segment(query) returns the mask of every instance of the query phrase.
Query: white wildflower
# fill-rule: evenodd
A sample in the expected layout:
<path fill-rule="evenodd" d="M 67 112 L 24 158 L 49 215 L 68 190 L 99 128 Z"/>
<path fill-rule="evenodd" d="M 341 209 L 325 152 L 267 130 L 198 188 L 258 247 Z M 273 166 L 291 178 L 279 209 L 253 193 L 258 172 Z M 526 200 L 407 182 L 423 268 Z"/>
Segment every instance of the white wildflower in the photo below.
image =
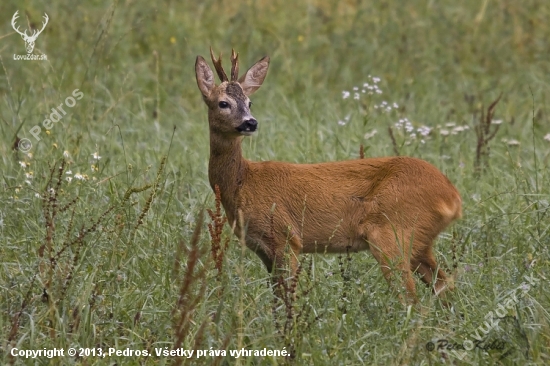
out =
<path fill-rule="evenodd" d="M 453 128 L 453 132 L 457 133 L 459 132 L 463 132 L 464 130 L 463 126 L 457 126 Z"/>
<path fill-rule="evenodd" d="M 102 159 L 101 158 L 101 156 L 99 156 L 98 152 L 93 152 L 95 153 L 91 154 L 93 157 L 93 159 L 98 160 Z"/>
<path fill-rule="evenodd" d="M 398 108 L 398 104 L 397 103 L 393 103 L 393 108 L 397 108 L 396 109 Z"/>
<path fill-rule="evenodd" d="M 374 83 L 379 83 L 381 79 L 377 77 L 373 77 L 372 80 Z"/>
<path fill-rule="evenodd" d="M 449 131 L 444 129 L 442 129 L 441 131 L 440 129 L 440 133 L 442 136 L 446 136 L 449 135 Z"/>
<path fill-rule="evenodd" d="M 342 97 L 343 99 L 347 99 L 350 95 L 350 92 L 348 91 L 342 91 Z"/>
<path fill-rule="evenodd" d="M 359 100 L 360 98 L 360 94 L 356 92 L 355 94 L 354 92 L 354 98 L 355 100 Z"/>
<path fill-rule="evenodd" d="M 39 193 L 35 193 L 35 197 L 37 198 L 41 198 L 40 194 Z"/>
<path fill-rule="evenodd" d="M 377 134 L 377 130 L 375 129 L 371 131 L 372 132 L 367 133 L 364 135 L 364 139 L 366 140 L 371 138 Z"/>
<path fill-rule="evenodd" d="M 519 146 L 520 144 L 521 143 L 517 140 L 513 139 L 507 141 L 508 146 Z"/>
<path fill-rule="evenodd" d="M 549 133 L 545 135 L 543 139 L 550 142 L 550 133 Z"/>
<path fill-rule="evenodd" d="M 66 150 L 63 152 L 63 156 L 66 158 L 69 158 L 70 156 L 69 152 Z"/>
<path fill-rule="evenodd" d="M 341 120 L 340 121 L 339 119 L 338 124 L 342 126 L 346 125 L 346 122 Z"/>
<path fill-rule="evenodd" d="M 84 178 L 82 174 L 78 173 L 77 172 L 74 176 L 74 178 L 80 180 L 84 180 Z"/>
<path fill-rule="evenodd" d="M 69 170 L 68 171 L 67 170 L 65 174 L 69 175 L 73 173 L 71 172 L 73 171 Z"/>
<path fill-rule="evenodd" d="M 66 177 L 66 180 L 70 183 L 71 182 L 73 178 L 71 177 Z"/>
<path fill-rule="evenodd" d="M 33 177 L 33 172 L 27 172 L 26 171 L 25 176 L 27 179 L 32 179 Z"/>
<path fill-rule="evenodd" d="M 417 127 L 417 132 L 421 134 L 419 135 L 425 136 L 429 135 L 431 131 L 431 128 L 427 126 L 422 126 L 418 128 Z"/>
<path fill-rule="evenodd" d="M 454 122 L 449 122 L 444 125 L 447 127 L 453 127 L 457 124 Z"/>
<path fill-rule="evenodd" d="M 27 163 L 23 161 L 19 161 L 19 165 L 20 163 L 21 167 L 25 168 L 29 165 Z"/>
<path fill-rule="evenodd" d="M 498 125 L 502 124 L 503 120 L 501 119 L 497 120 L 493 120 L 492 119 L 491 124 Z"/>

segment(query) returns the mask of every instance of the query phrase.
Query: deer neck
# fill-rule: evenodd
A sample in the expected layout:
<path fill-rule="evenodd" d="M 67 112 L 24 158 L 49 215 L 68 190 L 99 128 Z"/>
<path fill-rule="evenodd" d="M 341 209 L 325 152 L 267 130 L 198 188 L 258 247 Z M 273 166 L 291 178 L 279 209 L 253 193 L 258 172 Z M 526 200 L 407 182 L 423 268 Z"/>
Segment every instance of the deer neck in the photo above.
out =
<path fill-rule="evenodd" d="M 242 138 L 227 139 L 220 136 L 210 130 L 210 149 L 209 172 L 209 181 L 213 190 L 217 184 L 220 190 L 221 199 L 230 223 L 236 219 L 237 208 L 237 198 L 245 176 L 249 164 L 247 160 L 243 158 L 242 153 L 241 142 Z"/>

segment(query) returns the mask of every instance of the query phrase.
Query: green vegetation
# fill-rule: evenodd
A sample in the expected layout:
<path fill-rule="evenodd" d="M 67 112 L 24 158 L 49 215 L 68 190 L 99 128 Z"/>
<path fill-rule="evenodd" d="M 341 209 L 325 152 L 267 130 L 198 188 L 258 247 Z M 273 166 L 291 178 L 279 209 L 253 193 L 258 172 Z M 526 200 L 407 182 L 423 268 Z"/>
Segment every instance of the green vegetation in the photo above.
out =
<path fill-rule="evenodd" d="M 1 3 L 0 54 L 0 364 L 164 365 L 173 363 L 217 365 L 324 365 L 549 364 L 550 298 L 545 289 L 550 269 L 549 161 L 550 153 L 550 62 L 548 58 L 550 3 L 542 1 L 334 1 L 287 2 L 282 0 L 235 2 L 54 1 L 50 3 L 8 0 Z M 462 193 L 464 217 L 443 234 L 436 245 L 437 260 L 454 279 L 456 288 L 448 298 L 454 307 L 447 308 L 417 281 L 420 306 L 405 307 L 387 285 L 373 257 L 366 253 L 337 256 L 304 256 L 299 281 L 288 285 L 288 297 L 278 303 L 267 285 L 268 275 L 260 260 L 235 239 L 219 214 L 207 176 L 208 152 L 207 114 L 193 75 L 196 55 L 208 56 L 210 46 L 224 54 L 226 69 L 232 47 L 239 52 L 242 71 L 266 54 L 272 59 L 265 85 L 253 96 L 253 114 L 259 122 L 259 133 L 243 143 L 246 158 L 306 163 L 359 158 L 361 144 L 366 156 L 410 155 L 430 161 L 444 172 Z M 71 357 L 27 359 L 9 357 L 11 347 L 27 350 L 77 347 L 148 350 L 152 356 Z M 427 350 L 426 343 L 446 339 L 457 344 L 473 339 L 491 311 L 504 319 L 483 339 L 505 343 L 505 349 L 459 351 Z M 176 348 L 199 350 L 287 350 L 293 357 L 156 357 L 155 350 Z M 21 30 L 28 28 L 27 19 L 37 28 L 45 11 L 50 22 L 36 41 L 35 54 L 47 54 L 48 61 L 13 60 L 13 54 L 26 54 L 23 41 L 10 27 L 10 18 L 19 9 Z M 48 132 L 41 124 L 77 88 L 83 95 Z M 362 92 L 363 83 L 372 83 L 375 76 L 382 94 Z M 33 143 L 28 154 L 15 148 L 22 137 Z M 29 132 L 35 124 L 41 127 L 39 142 Z M 502 94 L 491 118 L 487 119 L 489 106 Z M 384 101 L 397 107 L 382 113 Z M 540 280 L 527 286 L 525 275 Z"/>

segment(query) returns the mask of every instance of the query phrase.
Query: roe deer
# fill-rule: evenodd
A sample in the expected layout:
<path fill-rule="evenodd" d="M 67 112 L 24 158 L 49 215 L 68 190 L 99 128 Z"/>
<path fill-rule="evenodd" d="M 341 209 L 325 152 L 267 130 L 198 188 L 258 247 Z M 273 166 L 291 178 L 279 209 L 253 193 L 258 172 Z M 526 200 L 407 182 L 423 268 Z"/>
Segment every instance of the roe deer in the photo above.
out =
<path fill-rule="evenodd" d="M 391 266 L 396 266 L 403 280 L 408 300 L 416 303 L 416 290 L 412 273 L 417 272 L 426 284 L 431 285 L 436 296 L 446 288 L 446 275 L 437 265 L 432 249 L 434 239 L 454 220 L 461 217 L 461 198 L 456 188 L 437 168 L 425 161 L 409 157 L 384 157 L 312 164 L 295 164 L 280 162 L 252 162 L 242 157 L 241 143 L 243 136 L 251 136 L 257 130 L 257 122 L 251 114 L 249 97 L 262 85 L 268 70 L 269 58 L 265 57 L 258 61 L 242 76 L 238 78 L 238 57 L 233 50 L 231 56 L 232 67 L 230 81 L 222 67 L 221 56 L 216 60 L 211 49 L 212 62 L 221 81 L 221 85 L 215 85 L 213 72 L 203 57 L 197 56 L 195 67 L 197 83 L 208 109 L 210 140 L 209 181 L 212 188 L 219 187 L 222 203 L 230 224 L 238 237 L 244 236 L 247 247 L 256 253 L 270 272 L 285 267 L 285 247 L 288 242 L 291 249 L 290 265 L 293 276 L 297 268 L 297 254 L 302 253 L 339 253 L 348 251 L 370 250 L 380 265 L 385 278 L 391 283 Z"/>

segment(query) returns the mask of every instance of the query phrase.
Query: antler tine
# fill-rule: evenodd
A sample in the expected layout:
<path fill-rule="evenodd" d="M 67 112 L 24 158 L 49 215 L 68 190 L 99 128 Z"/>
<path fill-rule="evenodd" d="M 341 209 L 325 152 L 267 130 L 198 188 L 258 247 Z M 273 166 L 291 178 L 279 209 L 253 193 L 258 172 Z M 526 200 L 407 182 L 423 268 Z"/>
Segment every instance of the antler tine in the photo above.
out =
<path fill-rule="evenodd" d="M 12 24 L 13 29 L 19 34 L 23 36 L 26 36 L 26 29 L 24 33 L 19 30 L 19 26 L 16 25 L 16 21 L 19 17 L 18 11 L 15 11 L 17 12 L 13 15 L 11 24 Z"/>
<path fill-rule="evenodd" d="M 238 53 L 236 54 L 234 50 L 235 49 L 232 49 L 231 60 L 232 65 L 231 70 L 231 81 L 237 81 L 238 79 L 239 68 L 238 63 Z"/>
<path fill-rule="evenodd" d="M 210 52 L 212 61 L 219 77 L 221 81 L 222 82 L 229 81 L 227 76 L 223 68 L 221 61 L 221 52 L 219 57 L 216 61 L 213 51 L 211 47 L 210 48 Z"/>

